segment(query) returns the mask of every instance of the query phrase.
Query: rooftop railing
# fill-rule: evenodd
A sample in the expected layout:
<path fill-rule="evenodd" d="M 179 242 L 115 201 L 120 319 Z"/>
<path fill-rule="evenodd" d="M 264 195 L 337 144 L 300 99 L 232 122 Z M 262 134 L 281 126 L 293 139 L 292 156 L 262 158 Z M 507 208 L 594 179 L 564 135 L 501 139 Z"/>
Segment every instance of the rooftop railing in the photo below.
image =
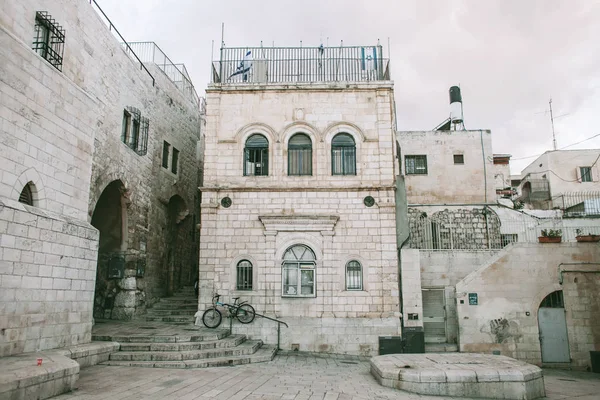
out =
<path fill-rule="evenodd" d="M 174 64 L 169 58 L 160 48 L 155 42 L 131 42 L 122 44 L 125 47 L 131 48 L 143 62 L 155 64 L 158 68 L 164 72 L 167 76 L 184 95 L 202 110 L 205 105 L 202 98 L 197 94 L 184 64 Z"/>
<path fill-rule="evenodd" d="M 382 46 L 322 47 L 255 47 L 221 48 L 220 61 L 213 62 L 212 77 L 212 83 L 223 84 L 258 83 L 303 83 L 383 81 L 390 80 L 389 60 L 382 57 Z"/>

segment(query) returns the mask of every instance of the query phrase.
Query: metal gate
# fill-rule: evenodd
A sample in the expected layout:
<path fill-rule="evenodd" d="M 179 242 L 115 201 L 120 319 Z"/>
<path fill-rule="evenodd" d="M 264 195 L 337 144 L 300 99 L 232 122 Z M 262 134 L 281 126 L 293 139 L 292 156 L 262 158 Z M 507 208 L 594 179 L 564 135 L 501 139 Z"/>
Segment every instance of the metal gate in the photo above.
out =
<path fill-rule="evenodd" d="M 445 301 L 444 289 L 422 289 L 423 309 L 423 319 L 425 339 L 426 343 L 446 343 L 446 324 Z"/>
<path fill-rule="evenodd" d="M 570 356 L 565 311 L 562 291 L 555 291 L 547 296 L 542 302 L 538 311 L 539 336 L 543 363 L 566 363 L 570 362 Z"/>

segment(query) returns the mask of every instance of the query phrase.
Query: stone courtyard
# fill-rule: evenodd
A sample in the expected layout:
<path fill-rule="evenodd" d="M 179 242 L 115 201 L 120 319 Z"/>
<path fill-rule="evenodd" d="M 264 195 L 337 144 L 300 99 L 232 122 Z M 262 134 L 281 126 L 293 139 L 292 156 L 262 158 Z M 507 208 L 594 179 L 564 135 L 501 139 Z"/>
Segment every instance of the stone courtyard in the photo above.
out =
<path fill-rule="evenodd" d="M 422 399 L 439 400 L 445 397 L 419 395 L 380 386 L 369 372 L 369 362 L 364 359 L 336 357 L 318 357 L 301 353 L 277 355 L 272 362 L 224 368 L 208 368 L 200 370 L 174 370 L 120 367 L 95 366 L 81 370 L 78 389 L 71 393 L 58 396 L 56 400 L 85 399 L 94 400 L 109 399 L 113 400 L 122 399 L 171 399 L 186 400 L 197 399 L 296 400 L 353 400 Z M 563 399 L 596 400 L 600 391 L 600 375 L 589 373 L 544 369 L 546 399 Z"/>

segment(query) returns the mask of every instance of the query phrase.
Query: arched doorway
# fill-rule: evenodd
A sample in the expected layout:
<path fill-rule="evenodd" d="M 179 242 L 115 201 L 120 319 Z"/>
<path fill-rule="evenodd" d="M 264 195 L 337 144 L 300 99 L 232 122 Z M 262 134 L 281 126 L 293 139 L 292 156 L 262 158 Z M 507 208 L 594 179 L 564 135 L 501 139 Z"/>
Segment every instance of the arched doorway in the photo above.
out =
<path fill-rule="evenodd" d="M 570 356 L 565 311 L 562 291 L 555 291 L 546 296 L 539 306 L 538 313 L 539 334 L 542 358 L 542 363 L 566 363 L 570 362 Z"/>
<path fill-rule="evenodd" d="M 124 253 L 127 245 L 126 203 L 124 198 L 125 188 L 121 180 L 115 180 L 105 188 L 97 202 L 92 217 L 91 224 L 98 229 L 100 234 L 99 239 L 98 260 L 94 304 L 94 318 L 111 318 L 115 297 L 116 279 L 123 278 L 122 273 L 124 266 Z"/>
<path fill-rule="evenodd" d="M 186 246 L 190 241 L 186 236 L 189 232 L 187 225 L 189 210 L 183 198 L 178 195 L 173 195 L 168 202 L 167 240 L 166 263 L 166 292 L 167 296 L 171 296 L 175 290 L 187 284 L 191 284 L 193 270 L 192 266 L 193 262 L 192 258 L 194 253 L 191 248 Z"/>

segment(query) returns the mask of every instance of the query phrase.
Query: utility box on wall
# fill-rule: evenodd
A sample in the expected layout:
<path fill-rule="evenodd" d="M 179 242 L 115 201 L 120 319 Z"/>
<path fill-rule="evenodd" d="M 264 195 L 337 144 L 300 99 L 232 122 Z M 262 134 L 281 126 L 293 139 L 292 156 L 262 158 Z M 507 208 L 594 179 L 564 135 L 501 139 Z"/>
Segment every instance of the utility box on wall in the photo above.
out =
<path fill-rule="evenodd" d="M 402 353 L 402 336 L 379 336 L 379 355 L 392 354 L 397 354 Z"/>
<path fill-rule="evenodd" d="M 405 327 L 403 330 L 404 339 L 405 341 L 404 346 L 403 353 L 425 353 L 424 331 L 422 327 Z"/>

